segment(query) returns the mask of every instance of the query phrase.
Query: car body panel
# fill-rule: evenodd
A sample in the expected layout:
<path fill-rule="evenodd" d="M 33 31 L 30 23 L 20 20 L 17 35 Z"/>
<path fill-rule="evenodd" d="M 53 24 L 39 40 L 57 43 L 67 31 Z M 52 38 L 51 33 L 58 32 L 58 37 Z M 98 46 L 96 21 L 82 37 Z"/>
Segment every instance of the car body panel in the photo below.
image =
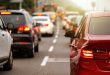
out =
<path fill-rule="evenodd" d="M 71 75 L 94 75 L 92 74 L 97 75 L 109 75 L 110 73 L 110 46 L 109 47 L 110 43 L 110 35 L 96 35 L 90 34 L 89 29 L 90 26 L 89 25 L 92 17 L 98 17 L 98 18 L 107 16 L 110 17 L 110 11 L 109 13 L 104 12 L 100 13 L 102 12 L 97 13 L 99 12 L 95 13 L 91 13 L 85 16 L 87 17 L 82 21 L 81 25 L 77 31 L 74 39 L 72 42 L 71 46 L 70 59 L 71 63 L 70 61 L 71 71 Z"/>
<path fill-rule="evenodd" d="M 8 61 L 11 50 L 11 47 L 13 43 L 13 40 L 10 34 L 10 33 L 6 28 L 6 26 L 1 16 L 0 17 L 0 65 L 4 65 L 4 64 L 8 62 L 6 61 Z"/>

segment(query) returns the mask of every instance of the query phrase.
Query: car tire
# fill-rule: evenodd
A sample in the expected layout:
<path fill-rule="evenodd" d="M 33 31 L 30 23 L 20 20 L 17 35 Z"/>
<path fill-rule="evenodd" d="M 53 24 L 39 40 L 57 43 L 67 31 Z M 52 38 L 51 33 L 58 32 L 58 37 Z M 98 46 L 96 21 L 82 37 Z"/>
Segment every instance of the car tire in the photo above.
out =
<path fill-rule="evenodd" d="M 35 54 L 34 47 L 35 47 L 33 43 L 32 46 L 29 50 L 28 53 L 28 57 L 33 58 Z"/>
<path fill-rule="evenodd" d="M 41 41 L 41 38 L 38 38 L 38 41 Z"/>
<path fill-rule="evenodd" d="M 39 50 L 39 45 L 38 43 L 35 47 L 35 52 L 37 52 L 38 54 Z"/>
<path fill-rule="evenodd" d="M 73 39 L 71 36 L 70 41 L 70 45 L 72 43 Z"/>
<path fill-rule="evenodd" d="M 54 36 L 54 31 L 52 34 L 49 35 L 52 37 Z"/>
<path fill-rule="evenodd" d="M 13 54 L 11 50 L 7 63 L 6 62 L 3 66 L 3 70 L 7 71 L 12 70 L 13 64 Z"/>

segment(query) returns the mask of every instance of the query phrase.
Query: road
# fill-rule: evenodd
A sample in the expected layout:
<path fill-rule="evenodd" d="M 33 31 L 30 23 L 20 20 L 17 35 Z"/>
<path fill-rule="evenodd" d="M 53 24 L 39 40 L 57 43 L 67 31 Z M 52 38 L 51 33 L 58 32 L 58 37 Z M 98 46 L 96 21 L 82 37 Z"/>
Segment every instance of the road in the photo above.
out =
<path fill-rule="evenodd" d="M 36 53 L 34 58 L 27 58 L 23 56 L 14 58 L 14 63 L 13 70 L 11 71 L 4 71 L 0 70 L 0 75 L 70 75 L 70 66 L 69 61 L 70 63 L 69 58 L 69 38 L 65 38 L 64 36 L 64 32 L 65 31 L 61 30 L 61 23 L 57 23 L 56 31 L 55 32 L 55 36 L 53 37 L 43 37 L 41 42 L 40 43 L 39 53 Z"/>

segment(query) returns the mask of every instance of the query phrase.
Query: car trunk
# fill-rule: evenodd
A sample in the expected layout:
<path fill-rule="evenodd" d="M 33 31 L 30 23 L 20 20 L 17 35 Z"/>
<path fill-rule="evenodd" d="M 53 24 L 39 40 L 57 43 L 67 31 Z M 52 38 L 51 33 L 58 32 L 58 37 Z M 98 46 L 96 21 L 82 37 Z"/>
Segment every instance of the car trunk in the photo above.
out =
<path fill-rule="evenodd" d="M 106 71 L 110 71 L 110 42 L 109 38 L 106 37 L 106 40 L 105 38 L 104 40 L 105 37 L 101 37 L 102 38 L 96 37 L 90 39 L 92 39 L 89 44 L 89 45 L 93 51 L 93 59 L 97 67 L 101 70 Z"/>

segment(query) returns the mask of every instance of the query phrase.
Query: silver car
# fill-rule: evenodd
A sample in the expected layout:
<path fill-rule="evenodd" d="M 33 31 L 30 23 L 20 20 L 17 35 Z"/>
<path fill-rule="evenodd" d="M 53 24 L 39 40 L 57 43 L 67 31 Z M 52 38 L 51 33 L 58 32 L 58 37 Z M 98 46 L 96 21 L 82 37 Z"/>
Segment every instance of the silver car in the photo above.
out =
<path fill-rule="evenodd" d="M 13 56 L 11 48 L 12 42 L 13 40 L 11 36 L 10 37 L 9 26 L 10 28 L 12 24 L 11 23 L 7 24 L 7 28 L 5 25 L 0 15 L 0 66 L 3 66 L 3 70 L 11 70 L 13 66 L 13 58 L 12 54 Z"/>

